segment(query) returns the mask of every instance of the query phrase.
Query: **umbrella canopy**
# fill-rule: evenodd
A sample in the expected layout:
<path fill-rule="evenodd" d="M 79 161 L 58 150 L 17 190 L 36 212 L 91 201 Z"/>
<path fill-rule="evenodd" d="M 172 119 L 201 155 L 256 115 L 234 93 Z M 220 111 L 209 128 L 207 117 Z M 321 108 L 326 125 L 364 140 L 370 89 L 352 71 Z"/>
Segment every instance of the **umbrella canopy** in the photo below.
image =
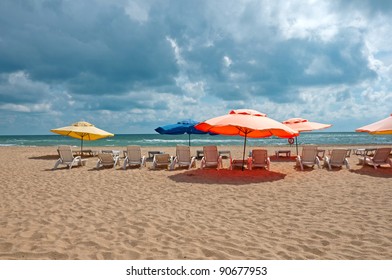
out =
<path fill-rule="evenodd" d="M 390 116 L 384 119 L 368 125 L 356 129 L 357 132 L 367 132 L 371 134 L 392 134 L 392 113 Z"/>
<path fill-rule="evenodd" d="M 328 128 L 332 126 L 331 124 L 324 124 L 315 122 L 311 122 L 306 119 L 300 118 L 292 118 L 282 122 L 282 123 L 299 132 L 310 131 L 323 129 Z"/>
<path fill-rule="evenodd" d="M 195 125 L 200 123 L 194 120 L 189 119 L 187 120 L 180 121 L 174 124 L 171 124 L 159 127 L 155 129 L 155 131 L 161 134 L 168 134 L 173 135 L 188 134 L 189 138 L 189 147 L 190 145 L 190 135 L 193 134 L 205 134 L 209 132 L 207 132 L 201 131 L 195 128 Z"/>
<path fill-rule="evenodd" d="M 324 124 L 315 122 L 311 122 L 306 119 L 300 118 L 292 118 L 282 122 L 282 123 L 296 131 L 301 132 L 317 130 L 328 128 L 332 126 L 331 124 Z M 297 137 L 296 139 L 296 151 L 298 155 L 298 148 Z"/>
<path fill-rule="evenodd" d="M 239 109 L 230 111 L 229 114 L 213 118 L 200 123 L 195 126 L 195 128 L 203 131 L 226 135 L 240 136 L 245 137 L 244 143 L 243 162 L 245 158 L 246 140 L 247 137 L 254 138 L 261 138 L 273 136 L 284 138 L 290 138 L 298 135 L 299 133 L 279 122 L 269 118 L 264 114 L 251 109 Z"/>
<path fill-rule="evenodd" d="M 82 153 L 83 144 L 83 140 L 90 140 L 88 141 L 96 140 L 108 137 L 114 136 L 114 134 L 110 133 L 98 128 L 91 124 L 87 122 L 83 121 L 79 121 L 69 126 L 53 129 L 49 131 L 62 135 L 67 136 L 74 138 L 81 139 L 81 151 Z"/>

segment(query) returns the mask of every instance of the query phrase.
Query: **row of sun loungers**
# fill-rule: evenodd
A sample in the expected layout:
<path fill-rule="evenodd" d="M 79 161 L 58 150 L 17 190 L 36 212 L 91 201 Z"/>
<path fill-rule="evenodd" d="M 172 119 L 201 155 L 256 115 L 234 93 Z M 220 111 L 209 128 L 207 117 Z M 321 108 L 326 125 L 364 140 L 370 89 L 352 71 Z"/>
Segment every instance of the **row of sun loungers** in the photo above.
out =
<path fill-rule="evenodd" d="M 177 167 L 186 167 L 189 169 L 196 166 L 196 157 L 192 157 L 188 146 L 176 146 L 176 156 L 171 156 L 166 153 L 153 153 L 152 169 L 161 168 L 166 168 L 172 170 Z M 253 149 L 250 153 L 248 158 L 244 160 L 236 160 L 229 157 L 231 170 L 237 167 L 243 168 L 245 165 L 249 170 L 258 167 L 270 170 L 270 159 L 266 149 Z M 392 162 L 389 156 L 391 152 L 391 148 L 380 148 L 374 149 L 372 157 L 365 153 L 358 154 L 359 163 L 364 165 L 367 164 L 373 166 L 376 170 L 379 165 L 389 164 L 392 168 Z M 321 168 L 320 164 L 319 149 L 315 146 L 304 146 L 301 155 L 296 156 L 296 165 L 303 171 L 305 166 L 312 167 L 316 165 Z M 351 149 L 340 149 L 333 149 L 328 155 L 323 157 L 324 165 L 330 170 L 334 167 L 340 167 L 345 166 L 350 169 L 349 163 L 347 159 L 350 155 Z M 65 165 L 70 169 L 74 166 L 82 166 L 86 164 L 86 159 L 82 159 L 81 156 L 74 156 L 70 146 L 58 146 L 59 159 L 57 160 L 53 169 L 56 169 L 60 164 Z M 209 168 L 215 168 L 219 169 L 223 168 L 222 156 L 218 151 L 217 146 L 205 146 L 203 149 L 203 155 L 200 165 L 200 169 Z M 146 166 L 146 157 L 142 156 L 140 146 L 127 146 L 127 150 L 124 153 L 124 159 L 122 168 L 125 170 L 129 167 L 137 167 L 141 168 Z M 115 168 L 120 165 L 120 159 L 119 150 L 115 153 L 109 153 L 109 151 L 101 151 L 96 153 L 97 159 L 96 169 L 108 166 Z"/>

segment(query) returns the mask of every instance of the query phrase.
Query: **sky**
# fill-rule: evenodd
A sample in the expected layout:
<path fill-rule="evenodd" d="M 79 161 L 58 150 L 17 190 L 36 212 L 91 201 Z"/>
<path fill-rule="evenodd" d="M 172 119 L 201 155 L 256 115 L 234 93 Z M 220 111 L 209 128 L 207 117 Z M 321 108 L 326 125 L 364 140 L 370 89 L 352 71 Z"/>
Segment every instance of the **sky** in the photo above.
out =
<path fill-rule="evenodd" d="M 186 119 L 201 121 L 227 113 L 232 109 L 247 108 L 257 110 L 278 121 L 296 117 L 334 125 L 327 131 L 353 131 L 359 127 L 387 117 L 392 114 L 392 1 L 386 0 L 326 1 L 314 0 L 84 0 L 0 0 L 0 135 L 50 134 L 50 129 L 65 126 L 81 120 L 90 122 L 100 128 L 116 134 L 155 133 L 154 128 Z"/>

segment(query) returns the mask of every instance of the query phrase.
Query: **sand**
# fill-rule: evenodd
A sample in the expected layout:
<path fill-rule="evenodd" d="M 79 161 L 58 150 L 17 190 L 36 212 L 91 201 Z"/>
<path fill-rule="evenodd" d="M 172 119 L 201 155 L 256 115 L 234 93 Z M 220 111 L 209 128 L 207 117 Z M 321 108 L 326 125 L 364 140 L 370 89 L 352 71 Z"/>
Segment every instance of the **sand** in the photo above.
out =
<path fill-rule="evenodd" d="M 358 165 L 358 158 L 353 154 L 349 159 L 352 171 L 342 168 L 329 171 L 325 168 L 310 168 L 300 172 L 292 159 L 277 159 L 272 157 L 271 170 L 227 170 L 229 161 L 224 159 L 224 170 L 199 170 L 200 160 L 195 169 L 159 170 L 150 170 L 151 162 L 147 162 L 147 168 L 122 170 L 122 168 L 94 170 L 97 158 L 89 157 L 86 166 L 51 170 L 57 158 L 56 147 L 0 147 L 0 259 L 170 259 L 222 259 L 270 259 L 274 260 L 305 259 L 323 260 L 328 259 L 392 259 L 392 168 L 386 167 L 375 170 L 369 166 Z M 174 155 L 175 148 L 159 147 L 142 147 L 143 154 L 150 150 L 161 150 Z M 234 158 L 241 158 L 242 146 L 218 148 L 231 151 Z M 277 147 L 268 147 L 270 156 Z M 193 155 L 201 147 L 192 147 Z"/>

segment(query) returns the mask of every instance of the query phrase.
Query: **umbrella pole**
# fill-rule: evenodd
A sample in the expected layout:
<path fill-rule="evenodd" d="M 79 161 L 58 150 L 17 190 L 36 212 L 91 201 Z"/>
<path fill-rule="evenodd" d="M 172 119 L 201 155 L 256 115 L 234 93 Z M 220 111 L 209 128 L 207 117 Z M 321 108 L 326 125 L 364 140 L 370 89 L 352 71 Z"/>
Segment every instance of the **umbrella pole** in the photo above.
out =
<path fill-rule="evenodd" d="M 190 147 L 191 145 L 190 138 L 190 134 L 188 134 L 189 140 L 188 138 L 188 143 Z"/>
<path fill-rule="evenodd" d="M 83 151 L 82 153 L 83 149 L 83 137 L 82 135 L 81 142 L 81 148 L 80 155 L 82 159 Z"/>
<path fill-rule="evenodd" d="M 296 152 L 298 156 L 298 149 L 297 136 L 295 136 L 296 148 Z"/>
<path fill-rule="evenodd" d="M 242 168 L 242 172 L 244 169 L 244 162 L 245 158 L 246 146 L 247 133 L 245 133 L 244 145 L 243 154 Z"/>

